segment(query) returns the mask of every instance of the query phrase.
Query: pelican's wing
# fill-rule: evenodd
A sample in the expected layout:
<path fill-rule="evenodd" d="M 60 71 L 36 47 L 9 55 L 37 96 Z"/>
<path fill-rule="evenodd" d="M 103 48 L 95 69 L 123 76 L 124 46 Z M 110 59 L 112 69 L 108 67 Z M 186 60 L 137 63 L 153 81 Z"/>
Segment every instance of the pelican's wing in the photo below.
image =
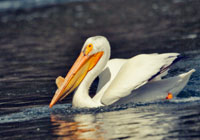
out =
<path fill-rule="evenodd" d="M 127 96 L 134 90 L 142 86 L 156 77 L 167 70 L 172 63 L 177 59 L 178 53 L 167 53 L 163 54 L 144 54 L 138 55 L 132 58 L 127 60 L 121 67 L 118 73 L 113 80 L 109 86 L 106 90 L 101 100 L 101 102 L 105 105 L 109 105 L 117 101 L 121 98 Z"/>

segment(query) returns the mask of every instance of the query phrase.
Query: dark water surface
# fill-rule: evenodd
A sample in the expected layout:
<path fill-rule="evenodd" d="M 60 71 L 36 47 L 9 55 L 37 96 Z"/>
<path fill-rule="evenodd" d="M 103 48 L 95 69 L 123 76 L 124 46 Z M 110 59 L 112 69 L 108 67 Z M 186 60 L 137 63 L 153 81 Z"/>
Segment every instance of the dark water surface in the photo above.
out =
<path fill-rule="evenodd" d="M 123 0 L 95 0 L 93 1 L 77 1 L 79 2 L 60 1 L 41 7 L 34 6 L 30 8 L 17 8 L 13 10 L 8 10 L 0 13 L 0 140 L 21 139 L 119 139 L 200 139 L 200 28 L 200 1 L 196 0 L 170 0 L 166 1 L 162 0 Z M 112 50 L 111 58 L 128 58 L 141 53 L 151 53 L 178 52 L 187 57 L 173 66 L 170 72 L 169 77 L 189 70 L 195 68 L 196 70 L 188 84 L 176 99 L 166 102 L 158 102 L 142 104 L 132 104 L 91 109 L 76 109 L 71 107 L 71 101 L 72 95 L 53 107 L 53 109 L 49 109 L 48 105 L 56 89 L 55 80 L 58 75 L 65 76 L 70 67 L 78 55 L 85 40 L 89 37 L 96 35 L 103 35 L 107 37 L 111 44 Z M 91 92 L 94 94 L 96 81 L 92 88 Z"/>

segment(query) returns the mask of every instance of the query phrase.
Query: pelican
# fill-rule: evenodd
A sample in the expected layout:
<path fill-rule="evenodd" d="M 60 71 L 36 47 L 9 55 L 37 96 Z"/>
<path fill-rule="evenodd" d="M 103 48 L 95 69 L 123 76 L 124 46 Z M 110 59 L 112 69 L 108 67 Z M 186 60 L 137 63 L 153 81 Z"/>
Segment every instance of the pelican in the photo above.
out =
<path fill-rule="evenodd" d="M 54 97 L 53 97 L 49 105 L 50 109 L 56 102 L 61 100 L 75 90 L 76 90 L 73 99 L 72 104 L 74 107 L 85 108 L 92 108 L 96 107 L 109 105 L 114 104 L 125 104 L 131 102 L 146 102 L 160 100 L 170 99 L 175 96 L 184 88 L 188 81 L 191 75 L 195 70 L 194 68 L 188 72 L 181 74 L 177 76 L 164 79 L 163 78 L 167 73 L 171 65 L 178 60 L 179 53 L 147 54 L 141 54 L 136 56 L 129 59 L 110 59 L 110 45 L 106 37 L 100 36 L 95 36 L 87 39 L 83 46 L 79 56 L 69 71 L 65 78 L 60 76 L 56 79 L 56 83 L 58 88 L 55 93 Z M 99 77 L 99 82 L 96 95 L 92 99 L 89 95 L 89 89 L 92 83 L 98 75 Z"/>

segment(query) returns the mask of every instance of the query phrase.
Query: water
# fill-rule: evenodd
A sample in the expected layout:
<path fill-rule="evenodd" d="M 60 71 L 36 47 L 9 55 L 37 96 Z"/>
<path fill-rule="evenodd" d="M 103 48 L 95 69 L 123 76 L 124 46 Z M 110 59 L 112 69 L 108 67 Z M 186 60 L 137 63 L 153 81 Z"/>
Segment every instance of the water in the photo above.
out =
<path fill-rule="evenodd" d="M 34 8 L 39 8 L 43 7 L 48 6 L 59 4 L 72 2 L 79 1 L 88 1 L 86 0 L 27 0 L 29 1 L 25 0 L 1 0 L 0 3 L 0 11 L 3 12 L 11 11 L 22 10 L 22 9 L 25 10 L 30 10 Z"/>
<path fill-rule="evenodd" d="M 28 10 L 22 6 L 15 9 L 7 10 L 0 13 L 0 104 L 0 139 L 4 140 L 9 139 L 119 139 L 200 139 L 200 83 L 199 79 L 200 75 L 200 12 L 199 10 L 200 2 L 195 0 L 190 1 L 186 0 L 160 1 L 145 1 L 127 0 L 122 3 L 120 0 L 113 0 L 105 1 L 101 1 L 81 1 L 71 2 L 65 1 L 52 4 L 47 3 L 42 6 L 38 6 L 30 7 Z M 93 109 L 76 109 L 71 107 L 71 101 L 72 95 L 53 107 L 53 109 L 49 109 L 48 105 L 56 89 L 55 80 L 58 75 L 65 76 L 70 67 L 78 55 L 83 43 L 87 37 L 95 35 L 104 35 L 109 39 L 112 47 L 112 58 L 128 58 L 140 53 L 171 52 L 178 52 L 187 57 L 173 66 L 170 72 L 169 77 L 189 70 L 195 68 L 196 70 L 188 84 L 175 100 L 170 101 L 139 104 L 132 104 L 117 106 L 104 107 Z M 91 92 L 94 94 L 97 81 L 93 84 Z M 23 6 L 24 1 L 20 1 Z"/>

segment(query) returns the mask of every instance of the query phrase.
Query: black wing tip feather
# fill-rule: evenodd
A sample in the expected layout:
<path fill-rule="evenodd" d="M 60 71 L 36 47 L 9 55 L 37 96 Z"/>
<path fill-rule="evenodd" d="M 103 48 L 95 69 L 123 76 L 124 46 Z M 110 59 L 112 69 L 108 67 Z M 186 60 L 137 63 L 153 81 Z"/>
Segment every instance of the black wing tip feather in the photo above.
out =
<path fill-rule="evenodd" d="M 177 58 L 167 67 L 169 67 L 175 63 L 183 59 L 186 59 L 186 56 L 184 55 L 179 54 L 178 56 L 177 54 Z"/>
<path fill-rule="evenodd" d="M 168 69 L 169 69 L 170 66 L 183 59 L 188 58 L 184 55 L 182 55 L 178 54 L 171 64 L 167 66 L 163 66 L 161 67 L 159 72 L 152 76 L 148 81 L 150 81 L 156 77 L 157 76 L 164 72 Z M 167 58 L 173 57 L 175 56 L 170 56 Z"/>

